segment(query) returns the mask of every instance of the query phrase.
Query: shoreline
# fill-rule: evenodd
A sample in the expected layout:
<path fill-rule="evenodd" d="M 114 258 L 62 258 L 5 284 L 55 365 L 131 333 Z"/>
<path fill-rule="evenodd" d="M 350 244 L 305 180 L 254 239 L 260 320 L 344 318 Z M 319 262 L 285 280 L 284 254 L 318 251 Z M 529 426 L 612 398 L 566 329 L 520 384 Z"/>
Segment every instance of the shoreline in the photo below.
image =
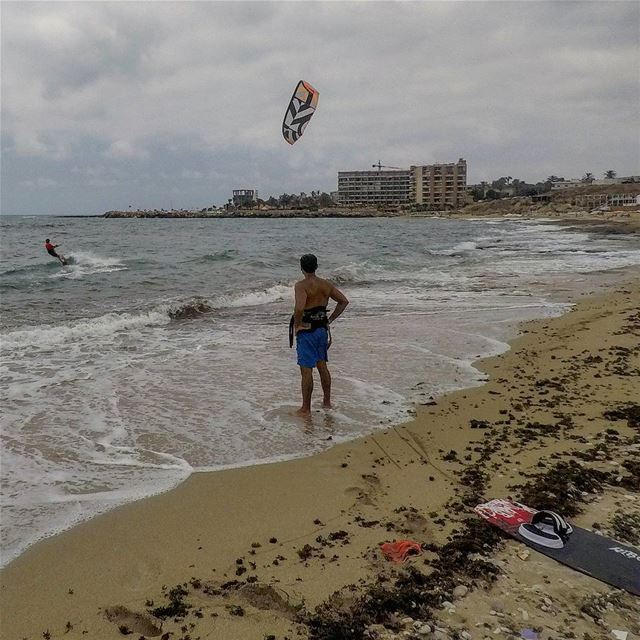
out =
<path fill-rule="evenodd" d="M 501 368 L 513 363 L 519 350 L 532 348 L 538 340 L 532 336 L 551 327 L 581 326 L 586 320 L 575 318 L 599 305 L 602 310 L 613 298 L 617 306 L 628 293 L 604 294 L 579 300 L 573 310 L 557 318 L 531 321 L 520 326 L 520 336 L 509 342 L 512 348 L 503 354 L 473 363 L 490 378 L 481 386 L 459 390 L 440 398 L 434 407 L 419 407 L 416 420 L 343 443 L 310 457 L 214 472 L 195 473 L 171 491 L 124 505 L 35 544 L 2 570 L 3 607 L 15 613 L 9 627 L 16 638 L 28 633 L 37 638 L 48 628 L 55 638 L 69 621 L 74 627 L 65 637 L 82 637 L 81 627 L 102 638 L 121 637 L 117 624 L 106 619 L 101 609 L 116 605 L 144 613 L 145 599 L 161 599 L 160 586 L 192 578 L 230 580 L 253 559 L 269 556 L 269 564 L 248 571 L 267 584 L 283 584 L 313 607 L 335 590 L 380 568 L 380 560 L 370 558 L 378 542 L 396 537 L 399 525 L 380 530 L 382 518 L 401 519 L 404 527 L 436 539 L 452 529 L 453 522 L 428 524 L 423 515 L 408 524 L 390 506 L 404 505 L 408 498 L 424 513 L 424 488 L 428 489 L 431 512 L 442 515 L 445 503 L 450 499 L 453 474 L 447 467 L 455 461 L 440 460 L 447 448 L 461 452 L 467 442 L 482 433 L 461 426 L 471 414 L 481 418 L 487 413 L 481 406 L 495 401 Z M 235 616 L 224 606 L 215 605 L 206 638 L 262 638 L 269 629 L 285 635 L 297 627 L 290 618 L 255 606 L 247 616 Z M 303 565 L 296 555 L 304 543 L 313 547 L 316 536 L 334 533 L 347 530 L 347 554 L 334 561 L 310 557 Z M 437 462 L 422 460 L 399 434 L 412 433 Z M 432 425 L 434 413 L 453 428 L 448 432 Z M 637 273 L 624 276 L 638 296 L 640 291 Z M 378 521 L 370 526 L 357 525 L 355 513 L 366 523 Z"/>
<path fill-rule="evenodd" d="M 117 501 L 122 502 L 131 502 L 137 500 L 142 499 L 151 495 L 155 495 L 170 490 L 169 486 L 173 487 L 180 482 L 183 482 L 183 476 L 175 480 L 170 479 L 166 482 L 158 482 L 155 487 L 151 486 L 145 485 L 145 489 L 135 490 L 135 497 L 122 497 Z M 64 522 L 62 517 L 56 517 L 46 522 L 43 517 L 39 524 L 43 525 L 38 528 L 38 531 L 44 531 L 45 535 L 39 535 L 38 538 L 40 539 L 61 533 L 63 531 L 69 529 L 69 526 Z M 93 508 L 90 500 L 84 501 L 79 508 L 91 513 L 87 513 L 85 519 L 89 517 L 94 517 L 101 512 L 103 513 L 113 508 L 117 508 L 117 505 L 108 504 L 104 505 L 100 504 L 97 508 Z M 464 361 L 465 366 L 465 371 L 464 376 L 468 376 L 468 372 L 477 373 L 477 371 L 471 365 L 472 361 L 477 359 L 477 354 L 487 355 L 487 348 L 483 345 L 479 345 L 479 350 L 475 352 L 469 359 Z M 551 298 L 555 303 L 559 302 L 564 303 L 567 297 L 564 292 L 557 292 L 555 296 L 553 294 Z M 288 458 L 303 457 L 308 455 L 307 451 L 302 452 L 302 446 L 297 449 L 298 453 L 286 457 Z M 264 460 L 265 456 L 260 454 L 259 450 L 254 458 L 257 462 L 273 462 L 273 460 Z M 72 526 L 76 526 L 81 519 L 72 513 L 71 515 L 74 521 Z M 246 461 L 243 463 L 230 465 L 234 467 L 241 466 L 245 466 L 255 463 Z M 5 563 L 8 563 L 8 559 L 14 556 L 13 549 L 11 549 L 12 553 L 5 556 Z M 413 374 L 406 379 L 411 381 L 411 384 L 418 382 L 418 379 L 413 380 Z M 583 279 L 588 281 L 599 276 L 595 275 L 596 276 L 588 276 Z M 407 394 L 402 394 L 408 397 L 414 397 L 416 394 L 410 392 Z M 404 419 L 404 415 L 396 416 L 396 418 L 400 421 Z M 29 546 L 35 543 L 31 541 L 35 538 L 35 536 L 29 540 Z M 460 381 L 456 385 L 465 385 L 464 381 Z M 22 536 L 21 544 L 25 543 L 25 536 Z M 604 271 L 604 279 L 609 278 Z M 513 333 L 516 329 L 512 328 L 509 333 Z M 363 425 L 368 429 L 372 425 L 367 425 Z M 158 484 L 164 484 L 164 486 L 157 487 Z M 102 497 L 99 495 L 97 497 L 99 501 Z M 478 226 L 483 227 L 483 223 L 480 223 Z M 102 501 L 108 503 L 109 499 Z M 554 235 L 547 232 L 546 235 Z M 320 447 L 324 444 L 320 441 Z M 67 506 L 66 509 L 74 508 L 71 507 Z M 547 224 L 543 226 L 550 228 Z M 506 345 L 502 348 L 509 348 Z M 417 224 L 421 227 L 421 222 Z M 408 390 L 410 385 L 406 385 Z M 377 425 L 377 421 L 372 422 Z M 574 288 L 571 286 L 566 289 Z M 471 386 L 475 383 L 470 382 Z M 215 471 L 220 470 L 214 468 Z M 72 501 L 70 505 L 74 505 Z M 68 521 L 72 520 L 68 517 Z M 401 410 L 404 414 L 404 409 Z M 525 302 L 529 300 L 526 298 Z M 458 223 L 462 225 L 464 223 Z M 395 413 L 399 413 L 397 410 Z M 20 539 L 16 536 L 18 540 Z"/>
<path fill-rule="evenodd" d="M 136 496 L 97 512 L 93 515 L 72 522 L 46 534 L 27 544 L 19 553 L 0 565 L 0 571 L 9 566 L 34 546 L 60 535 L 64 534 L 89 521 L 126 506 L 173 491 L 196 474 L 216 473 L 239 469 L 248 468 L 306 459 L 324 452 L 333 447 L 362 439 L 399 426 L 411 421 L 417 409 L 425 403 L 413 402 L 407 396 L 406 401 L 411 405 L 407 417 L 399 422 L 393 422 L 380 426 L 371 427 L 359 435 L 344 436 L 323 450 L 314 452 L 299 452 L 287 454 L 279 454 L 269 458 L 262 458 L 221 465 L 215 468 L 192 468 L 187 476 L 174 481 L 170 485 L 146 494 Z M 544 319 L 540 317 L 520 322 L 514 321 L 510 326 L 510 334 L 500 340 L 491 338 L 492 347 L 487 346 L 485 354 L 481 356 L 476 356 L 465 362 L 474 372 L 475 380 L 444 392 L 430 392 L 429 400 L 437 400 L 459 391 L 474 389 L 485 384 L 482 378 L 484 373 L 476 364 L 500 355 L 510 350 L 512 341 L 518 336 L 520 326 L 524 323 Z M 563 315 L 571 310 L 574 304 L 565 294 L 551 290 L 547 293 L 549 306 L 561 305 L 565 309 L 558 315 L 543 316 L 551 319 Z M 592 286 L 601 289 L 604 285 L 596 279 L 603 275 L 606 280 L 614 271 L 624 275 L 635 267 L 618 267 L 620 268 L 589 272 L 593 279 Z M 575 296 L 580 297 L 586 294 L 575 291 Z M 316 411 L 316 420 L 322 413 Z M 423 383 L 416 379 L 417 386 Z M 498 351 L 494 346 L 499 343 Z"/>

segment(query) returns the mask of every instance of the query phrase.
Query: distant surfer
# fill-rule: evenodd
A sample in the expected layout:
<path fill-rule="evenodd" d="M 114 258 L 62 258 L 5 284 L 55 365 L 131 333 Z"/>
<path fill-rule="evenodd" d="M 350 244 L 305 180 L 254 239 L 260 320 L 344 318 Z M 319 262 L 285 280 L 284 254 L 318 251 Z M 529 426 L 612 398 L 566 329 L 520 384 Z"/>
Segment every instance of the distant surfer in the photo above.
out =
<path fill-rule="evenodd" d="M 63 266 L 68 264 L 63 255 L 58 254 L 55 249 L 60 245 L 55 245 L 51 243 L 49 237 L 45 241 L 45 248 L 49 254 L 53 257 L 57 258 Z"/>
<path fill-rule="evenodd" d="M 314 254 L 304 254 L 299 261 L 304 278 L 295 284 L 295 308 L 290 327 L 290 344 L 295 336 L 298 363 L 301 373 L 302 405 L 295 415 L 308 416 L 311 412 L 311 400 L 313 389 L 313 368 L 317 367 L 320 377 L 323 393 L 323 408 L 331 408 L 331 376 L 327 365 L 329 348 L 331 343 L 329 325 L 342 314 L 349 302 L 343 293 L 329 281 L 316 276 L 318 261 Z M 330 298 L 337 303 L 331 315 L 327 315 L 327 305 Z"/>

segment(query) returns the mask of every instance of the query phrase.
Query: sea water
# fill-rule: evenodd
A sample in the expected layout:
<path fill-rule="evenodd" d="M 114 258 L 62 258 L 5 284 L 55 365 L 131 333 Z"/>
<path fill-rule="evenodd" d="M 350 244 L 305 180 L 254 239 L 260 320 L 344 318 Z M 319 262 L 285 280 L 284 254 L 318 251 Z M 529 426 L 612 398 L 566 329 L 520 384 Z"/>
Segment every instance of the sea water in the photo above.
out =
<path fill-rule="evenodd" d="M 587 287 L 593 272 L 640 264 L 640 240 L 633 236 L 603 236 L 546 223 L 514 220 L 384 219 L 120 219 L 4 216 L 0 218 L 2 258 L 0 272 L 2 370 L 2 562 L 8 562 L 35 541 L 120 504 L 172 488 L 194 472 L 310 455 L 331 445 L 407 419 L 414 404 L 457 388 L 480 384 L 484 376 L 472 366 L 475 359 L 504 351 L 518 321 L 561 314 L 581 281 Z M 333 280 L 352 301 L 345 314 L 332 326 L 333 344 L 330 351 L 335 407 L 330 413 L 319 410 L 320 388 L 316 388 L 314 413 L 310 423 L 290 415 L 299 405 L 299 375 L 287 337 L 300 254 L 310 252 L 319 256 L 319 274 Z M 71 261 L 66 268 L 47 255 L 42 245 L 48 236 Z"/>

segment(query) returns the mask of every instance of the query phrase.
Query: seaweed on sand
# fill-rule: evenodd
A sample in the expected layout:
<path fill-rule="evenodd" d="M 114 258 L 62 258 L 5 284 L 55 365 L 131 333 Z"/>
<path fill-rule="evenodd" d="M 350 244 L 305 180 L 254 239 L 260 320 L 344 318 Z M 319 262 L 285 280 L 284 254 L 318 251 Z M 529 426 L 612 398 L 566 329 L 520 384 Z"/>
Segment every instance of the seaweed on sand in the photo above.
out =
<path fill-rule="evenodd" d="M 629 428 L 640 429 L 640 404 L 630 402 L 625 404 L 620 405 L 614 409 L 605 411 L 603 415 L 606 419 L 611 421 L 626 420 Z"/>
<path fill-rule="evenodd" d="M 581 510 L 581 503 L 585 503 L 585 494 L 600 493 L 603 489 L 603 484 L 613 483 L 613 475 L 609 472 L 605 472 L 595 469 L 582 466 L 573 460 L 559 462 L 552 468 L 544 474 L 536 476 L 523 484 L 515 487 L 520 490 L 519 501 L 533 508 L 540 510 L 553 510 L 567 517 L 576 516 Z"/>
<path fill-rule="evenodd" d="M 640 544 L 640 513 L 625 513 L 622 511 L 617 511 L 612 518 L 610 528 L 614 536 L 624 542 L 635 545 Z"/>
<path fill-rule="evenodd" d="M 151 610 L 151 613 L 159 619 L 175 618 L 179 617 L 184 618 L 193 606 L 183 600 L 187 596 L 189 592 L 183 585 L 178 585 L 169 590 L 168 594 L 165 594 L 169 601 L 167 605 L 157 607 Z"/>
<path fill-rule="evenodd" d="M 380 574 L 371 582 L 360 588 L 351 585 L 335 593 L 311 613 L 302 613 L 299 620 L 307 625 L 311 638 L 315 640 L 357 640 L 364 637 L 365 630 L 372 624 L 383 624 L 388 627 L 394 627 L 396 616 L 407 615 L 423 620 L 430 618 L 432 610 L 446 600 L 450 599 L 453 588 L 462 581 L 480 579 L 492 581 L 497 577 L 498 569 L 495 565 L 483 559 L 481 554 L 487 554 L 502 542 L 504 536 L 500 531 L 475 518 L 469 518 L 463 522 L 462 528 L 451 536 L 450 540 L 442 546 L 430 545 L 428 549 L 437 555 L 430 563 L 431 571 L 427 574 L 412 566 L 390 574 Z"/>

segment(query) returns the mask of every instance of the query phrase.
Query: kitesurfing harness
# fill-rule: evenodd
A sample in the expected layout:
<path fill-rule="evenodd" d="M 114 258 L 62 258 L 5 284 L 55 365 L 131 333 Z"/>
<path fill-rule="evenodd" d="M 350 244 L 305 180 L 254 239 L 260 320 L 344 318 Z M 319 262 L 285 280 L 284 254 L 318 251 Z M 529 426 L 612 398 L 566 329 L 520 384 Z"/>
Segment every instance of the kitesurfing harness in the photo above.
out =
<path fill-rule="evenodd" d="M 319 306 L 303 310 L 303 315 L 302 322 L 311 326 L 305 329 L 300 329 L 300 331 L 312 331 L 319 328 L 325 328 L 329 331 L 329 324 L 326 306 Z M 292 314 L 289 325 L 289 342 L 290 348 L 293 346 L 295 331 L 294 327 L 295 323 L 295 319 Z"/>

